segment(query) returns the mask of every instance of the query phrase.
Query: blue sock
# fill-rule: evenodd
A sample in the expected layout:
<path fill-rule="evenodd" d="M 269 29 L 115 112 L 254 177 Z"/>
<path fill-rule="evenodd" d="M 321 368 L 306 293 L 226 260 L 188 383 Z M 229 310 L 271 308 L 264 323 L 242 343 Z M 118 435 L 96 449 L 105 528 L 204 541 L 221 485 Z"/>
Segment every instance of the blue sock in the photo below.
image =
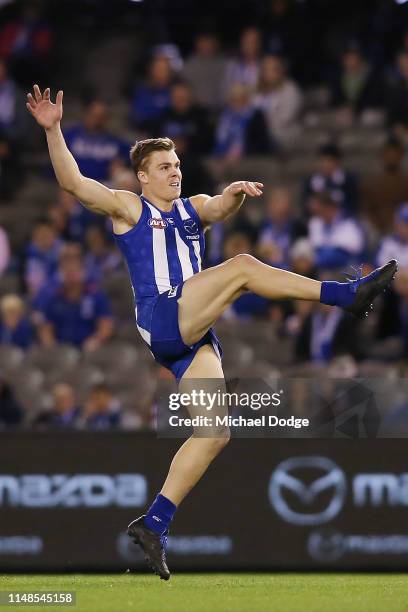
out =
<path fill-rule="evenodd" d="M 351 305 L 355 298 L 355 292 L 357 288 L 356 284 L 352 283 L 342 283 L 334 281 L 323 281 L 321 287 L 320 302 L 324 304 L 346 308 Z"/>
<path fill-rule="evenodd" d="M 162 535 L 166 532 L 171 521 L 176 511 L 177 506 L 167 498 L 159 493 L 144 517 L 144 523 L 146 527 L 157 534 Z"/>

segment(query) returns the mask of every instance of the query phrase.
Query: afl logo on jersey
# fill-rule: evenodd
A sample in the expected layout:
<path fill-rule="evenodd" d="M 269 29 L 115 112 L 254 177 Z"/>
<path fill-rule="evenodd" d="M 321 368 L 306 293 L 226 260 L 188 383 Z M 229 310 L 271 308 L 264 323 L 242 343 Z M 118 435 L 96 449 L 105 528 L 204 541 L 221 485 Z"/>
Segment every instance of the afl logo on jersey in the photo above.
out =
<path fill-rule="evenodd" d="M 148 221 L 148 225 L 154 229 L 165 229 L 168 225 L 167 221 L 165 219 L 159 218 L 150 218 Z"/>
<path fill-rule="evenodd" d="M 197 234 L 198 230 L 198 228 L 197 224 L 194 220 L 190 218 L 191 219 L 186 220 L 183 225 L 185 230 L 188 234 Z"/>

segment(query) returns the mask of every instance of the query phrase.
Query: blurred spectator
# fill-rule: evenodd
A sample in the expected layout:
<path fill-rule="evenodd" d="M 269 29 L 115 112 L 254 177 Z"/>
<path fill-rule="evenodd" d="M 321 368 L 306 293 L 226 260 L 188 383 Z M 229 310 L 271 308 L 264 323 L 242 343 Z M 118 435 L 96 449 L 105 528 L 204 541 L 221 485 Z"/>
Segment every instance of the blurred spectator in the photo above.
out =
<path fill-rule="evenodd" d="M 97 221 L 100 218 L 85 207 L 71 194 L 59 188 L 55 203 L 50 207 L 48 216 L 54 228 L 59 230 L 64 239 L 82 242 L 89 226 Z"/>
<path fill-rule="evenodd" d="M 223 315 L 224 319 L 231 319 L 238 318 L 243 320 L 247 320 L 253 317 L 259 317 L 266 316 L 271 302 L 265 298 L 250 292 L 246 292 L 241 296 L 227 309 Z M 250 235 L 242 231 L 235 231 L 227 236 L 224 243 L 224 260 L 229 259 L 241 253 L 245 253 L 252 254 L 254 245 Z"/>
<path fill-rule="evenodd" d="M 171 133 L 173 137 L 177 135 L 186 139 L 188 143 L 188 150 L 197 154 L 206 154 L 210 151 L 213 141 L 213 128 L 211 124 L 209 115 L 207 110 L 198 106 L 194 102 L 191 88 L 187 82 L 175 82 L 171 88 L 171 99 L 170 108 L 164 112 L 158 121 L 156 126 L 153 130 L 153 135 L 157 137 L 167 136 Z"/>
<path fill-rule="evenodd" d="M 76 398 L 74 389 L 70 384 L 64 383 L 57 383 L 52 390 L 53 400 L 53 404 L 51 410 L 43 413 L 38 416 L 35 422 L 36 425 L 45 425 L 51 428 L 71 428 L 76 427 L 81 411 Z"/>
<path fill-rule="evenodd" d="M 307 81 L 316 71 L 316 64 L 322 63 L 319 54 L 319 36 L 315 37 L 315 23 L 312 12 L 299 3 L 295 3 L 288 0 L 268 0 L 259 4 L 262 8 L 259 22 L 264 34 L 265 44 L 267 53 L 288 58 L 293 74 Z M 307 21 L 308 36 L 304 35 L 305 17 Z"/>
<path fill-rule="evenodd" d="M 342 216 L 339 203 L 326 193 L 317 194 L 311 198 L 311 207 L 312 215 L 308 224 L 309 239 L 315 250 L 316 264 L 319 269 L 337 269 L 354 263 L 358 263 L 363 253 L 365 245 L 364 233 L 360 225 L 352 218 L 346 218 Z"/>
<path fill-rule="evenodd" d="M 84 262 L 87 279 L 91 280 L 97 284 L 99 284 L 105 279 L 122 269 L 122 258 L 118 250 L 108 241 L 105 233 L 100 226 L 94 225 L 88 228 L 86 235 L 86 248 L 87 252 L 84 258 Z"/>
<path fill-rule="evenodd" d="M 18 426 L 23 420 L 23 412 L 22 408 L 16 399 L 13 391 L 11 387 L 0 375 L 0 428 Z"/>
<path fill-rule="evenodd" d="M 94 386 L 90 393 L 88 400 L 86 402 L 83 417 L 83 423 L 86 428 L 98 430 L 104 430 L 121 426 L 121 404 L 107 385 L 102 383 Z"/>
<path fill-rule="evenodd" d="M 399 299 L 397 324 L 399 334 L 402 339 L 402 353 L 401 357 L 408 360 L 408 268 L 404 267 L 397 273 L 394 285 L 395 291 Z"/>
<path fill-rule="evenodd" d="M 35 297 L 44 285 L 55 273 L 57 269 L 59 254 L 63 245 L 63 241 L 57 235 L 54 228 L 49 221 L 45 219 L 41 219 L 35 223 L 32 231 L 31 240 L 25 252 L 24 275 L 25 284 L 30 298 Z"/>
<path fill-rule="evenodd" d="M 200 33 L 195 40 L 195 50 L 187 60 L 184 67 L 183 74 L 193 88 L 194 96 L 198 104 L 210 109 L 217 109 L 221 106 L 223 98 L 223 87 L 226 65 L 225 59 L 219 51 L 219 41 L 215 34 L 209 33 Z"/>
<path fill-rule="evenodd" d="M 357 188 L 357 179 L 355 175 L 347 170 L 343 167 L 341 153 L 338 147 L 334 144 L 326 144 L 321 147 L 318 152 L 317 165 L 316 171 L 306 179 L 303 194 L 303 205 L 306 212 L 307 208 L 307 203 L 310 196 L 316 193 L 329 192 L 332 198 L 338 202 L 343 212 L 347 214 L 354 214 L 357 210 L 357 197 L 358 193 Z"/>
<path fill-rule="evenodd" d="M 122 190 L 134 192 L 138 191 L 139 187 L 134 171 L 127 165 L 124 165 L 121 160 L 116 160 L 111 164 L 110 173 L 109 184 L 112 188 Z M 93 225 L 97 221 L 99 217 L 91 213 L 93 220 Z"/>
<path fill-rule="evenodd" d="M 19 160 L 20 150 L 19 148 L 26 133 L 28 124 L 27 121 L 28 117 L 25 106 L 25 100 L 22 93 L 19 89 L 14 81 L 9 77 L 6 62 L 0 59 L 0 196 L 3 198 L 11 197 L 17 187 L 22 181 L 22 172 Z"/>
<path fill-rule="evenodd" d="M 385 236 L 381 239 L 377 256 L 377 265 L 382 266 L 391 259 L 397 259 L 400 268 L 408 268 L 408 201 L 400 207 L 395 215 L 394 228 L 394 234 Z"/>
<path fill-rule="evenodd" d="M 336 108 L 340 108 L 346 111 L 354 114 L 358 114 L 365 110 L 371 109 L 377 109 L 383 106 L 383 96 L 384 84 L 380 75 L 374 71 L 371 67 L 365 60 L 357 44 L 351 44 L 343 53 L 341 57 L 341 64 L 338 72 L 331 85 L 331 105 Z"/>
<path fill-rule="evenodd" d="M 37 320 L 37 311 L 41 310 L 44 306 L 49 301 L 56 290 L 61 287 L 63 280 L 63 274 L 66 266 L 73 264 L 79 266 L 85 270 L 84 265 L 84 257 L 82 244 L 75 242 L 68 242 L 61 247 L 58 258 L 58 265 L 53 274 L 48 278 L 46 283 L 42 286 L 36 295 L 31 299 L 31 304 L 35 320 Z M 94 286 L 92 279 L 86 278 L 85 283 Z"/>
<path fill-rule="evenodd" d="M 259 81 L 258 93 L 255 97 L 255 106 L 263 111 L 267 124 L 270 138 L 284 148 L 293 145 L 301 131 L 300 116 L 303 100 L 303 96 L 298 86 L 287 76 L 283 61 L 279 56 L 269 55 L 262 60 Z"/>
<path fill-rule="evenodd" d="M 61 283 L 56 285 L 44 298 L 40 307 L 39 319 L 41 322 L 39 326 L 39 337 L 42 344 L 46 346 L 51 346 L 56 342 L 72 344 L 87 350 L 95 350 L 111 337 L 113 329 L 113 320 L 108 300 L 104 293 L 85 283 L 85 271 L 79 262 L 75 260 L 70 260 L 61 265 L 60 271 Z"/>
<path fill-rule="evenodd" d="M 315 254 L 313 246 L 307 238 L 298 238 L 291 247 L 289 252 L 290 270 L 297 274 L 298 274 L 312 278 L 317 278 L 317 271 L 315 265 Z"/>
<path fill-rule="evenodd" d="M 0 277 L 5 273 L 9 265 L 10 261 L 10 246 L 8 236 L 5 230 L 0 226 Z"/>
<path fill-rule="evenodd" d="M 51 25 L 46 22 L 41 13 L 41 3 L 34 1 L 21 3 L 20 14 L 14 21 L 7 22 L 0 32 L 0 58 L 4 59 L 12 66 L 12 70 L 18 82 L 25 88 L 31 88 L 33 81 L 42 83 L 49 82 L 50 74 L 53 62 L 54 34 Z"/>
<path fill-rule="evenodd" d="M 9 76 L 6 62 L 0 59 L 0 131 L 1 137 L 6 139 L 11 143 L 19 143 L 23 138 L 28 128 L 28 124 L 27 119 L 28 117 L 25 106 L 25 97 L 22 92 L 13 79 Z"/>
<path fill-rule="evenodd" d="M 131 105 L 131 119 L 135 127 L 150 132 L 156 121 L 170 108 L 171 100 L 170 88 L 174 77 L 169 60 L 165 55 L 157 55 L 151 60 L 148 70 L 148 75 L 145 83 L 138 85 L 135 89 Z"/>
<path fill-rule="evenodd" d="M 332 358 L 346 354 L 351 355 L 356 358 L 360 357 L 357 329 L 358 321 L 340 309 L 320 304 L 315 304 L 311 313 L 304 320 L 296 340 L 295 353 L 297 361 L 329 362 Z"/>
<path fill-rule="evenodd" d="M 408 174 L 402 170 L 402 165 L 404 154 L 404 148 L 398 139 L 389 139 L 382 149 L 380 159 L 382 168 L 366 178 L 362 186 L 362 205 L 363 211 L 372 225 L 378 232 L 383 233 L 391 231 L 395 212 L 398 206 L 401 202 L 408 201 Z"/>
<path fill-rule="evenodd" d="M 227 105 L 220 115 L 215 136 L 214 155 L 230 159 L 237 159 L 245 155 L 266 154 L 272 150 L 272 145 L 269 137 L 264 115 L 261 111 L 252 107 L 248 88 L 241 85 L 235 85 L 230 91 Z"/>
<path fill-rule="evenodd" d="M 27 349 L 34 341 L 35 337 L 34 328 L 25 312 L 26 309 L 23 300 L 18 296 L 13 294 L 9 294 L 2 297 L 0 301 L 0 344 L 14 345 L 23 349 Z"/>
<path fill-rule="evenodd" d="M 120 158 L 128 162 L 130 145 L 125 141 L 110 134 L 107 130 L 109 119 L 109 113 L 107 105 L 102 100 L 94 100 L 86 106 L 82 123 L 68 129 L 64 133 L 67 145 L 77 161 L 80 171 L 85 176 L 100 181 L 108 181 L 110 164 L 115 160 Z"/>
<path fill-rule="evenodd" d="M 288 256 L 290 247 L 294 240 L 299 237 L 307 234 L 307 229 L 301 222 L 295 219 L 292 198 L 290 191 L 285 188 L 277 188 L 270 190 L 268 195 L 267 202 L 266 218 L 261 227 L 260 233 L 257 246 L 257 253 L 259 257 L 269 264 L 277 267 L 288 268 L 289 264 Z"/>
<path fill-rule="evenodd" d="M 393 128 L 396 135 L 400 137 L 405 137 L 408 126 L 408 50 L 403 50 L 397 57 L 396 63 L 397 65 L 397 75 L 388 85 L 386 93 L 386 100 L 387 120 L 389 127 Z"/>
<path fill-rule="evenodd" d="M 255 27 L 248 27 L 242 33 L 240 37 L 239 52 L 238 56 L 232 59 L 227 62 L 224 85 L 226 96 L 232 87 L 238 84 L 247 88 L 251 93 L 255 91 L 259 80 L 261 54 L 262 48 L 262 39 L 260 30 Z"/>

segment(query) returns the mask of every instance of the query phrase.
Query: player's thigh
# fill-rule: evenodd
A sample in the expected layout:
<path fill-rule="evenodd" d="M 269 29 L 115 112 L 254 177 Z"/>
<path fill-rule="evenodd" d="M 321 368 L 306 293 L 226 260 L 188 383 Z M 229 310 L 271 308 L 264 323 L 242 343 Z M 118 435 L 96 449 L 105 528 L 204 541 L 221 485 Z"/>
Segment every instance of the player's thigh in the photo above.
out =
<path fill-rule="evenodd" d="M 184 284 L 182 294 L 178 302 L 179 306 L 178 312 L 180 332 L 184 342 L 189 345 L 193 344 L 198 341 L 215 322 L 229 305 L 235 301 L 244 291 L 240 263 L 235 257 L 219 265 L 200 272 L 187 280 Z"/>
<path fill-rule="evenodd" d="M 224 405 L 226 386 L 221 363 L 212 346 L 208 344 L 201 347 L 179 383 L 179 393 L 188 393 L 193 400 L 188 407 L 188 411 L 191 418 L 198 417 L 208 417 L 207 421 L 194 427 L 194 435 L 199 437 L 214 438 L 229 438 L 229 429 L 227 424 L 222 422 L 228 417 L 228 405 Z"/>

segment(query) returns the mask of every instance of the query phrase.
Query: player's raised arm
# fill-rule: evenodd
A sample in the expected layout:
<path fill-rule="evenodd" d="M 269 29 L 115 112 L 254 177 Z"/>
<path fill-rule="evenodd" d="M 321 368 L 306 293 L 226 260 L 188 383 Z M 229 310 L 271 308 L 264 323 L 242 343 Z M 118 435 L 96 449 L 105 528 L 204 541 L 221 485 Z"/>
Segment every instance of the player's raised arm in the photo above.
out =
<path fill-rule="evenodd" d="M 190 198 L 191 202 L 196 209 L 204 225 L 209 225 L 226 219 L 230 216 L 237 212 L 243 203 L 246 195 L 253 197 L 258 197 L 262 195 L 263 184 L 258 182 L 242 181 L 238 181 L 230 184 L 223 190 L 222 194 L 211 197 L 207 195 L 201 194 Z"/>
<path fill-rule="evenodd" d="M 114 217 L 123 218 L 131 223 L 132 221 L 127 205 L 126 198 L 121 197 L 119 193 L 92 179 L 87 178 L 82 175 L 76 162 L 65 142 L 60 125 L 63 113 L 63 91 L 57 93 L 55 104 L 50 100 L 50 88 L 45 89 L 43 93 L 39 89 L 38 85 L 34 85 L 33 92 L 27 95 L 27 108 L 40 126 L 45 129 L 50 157 L 60 187 L 73 195 L 92 211 Z"/>

